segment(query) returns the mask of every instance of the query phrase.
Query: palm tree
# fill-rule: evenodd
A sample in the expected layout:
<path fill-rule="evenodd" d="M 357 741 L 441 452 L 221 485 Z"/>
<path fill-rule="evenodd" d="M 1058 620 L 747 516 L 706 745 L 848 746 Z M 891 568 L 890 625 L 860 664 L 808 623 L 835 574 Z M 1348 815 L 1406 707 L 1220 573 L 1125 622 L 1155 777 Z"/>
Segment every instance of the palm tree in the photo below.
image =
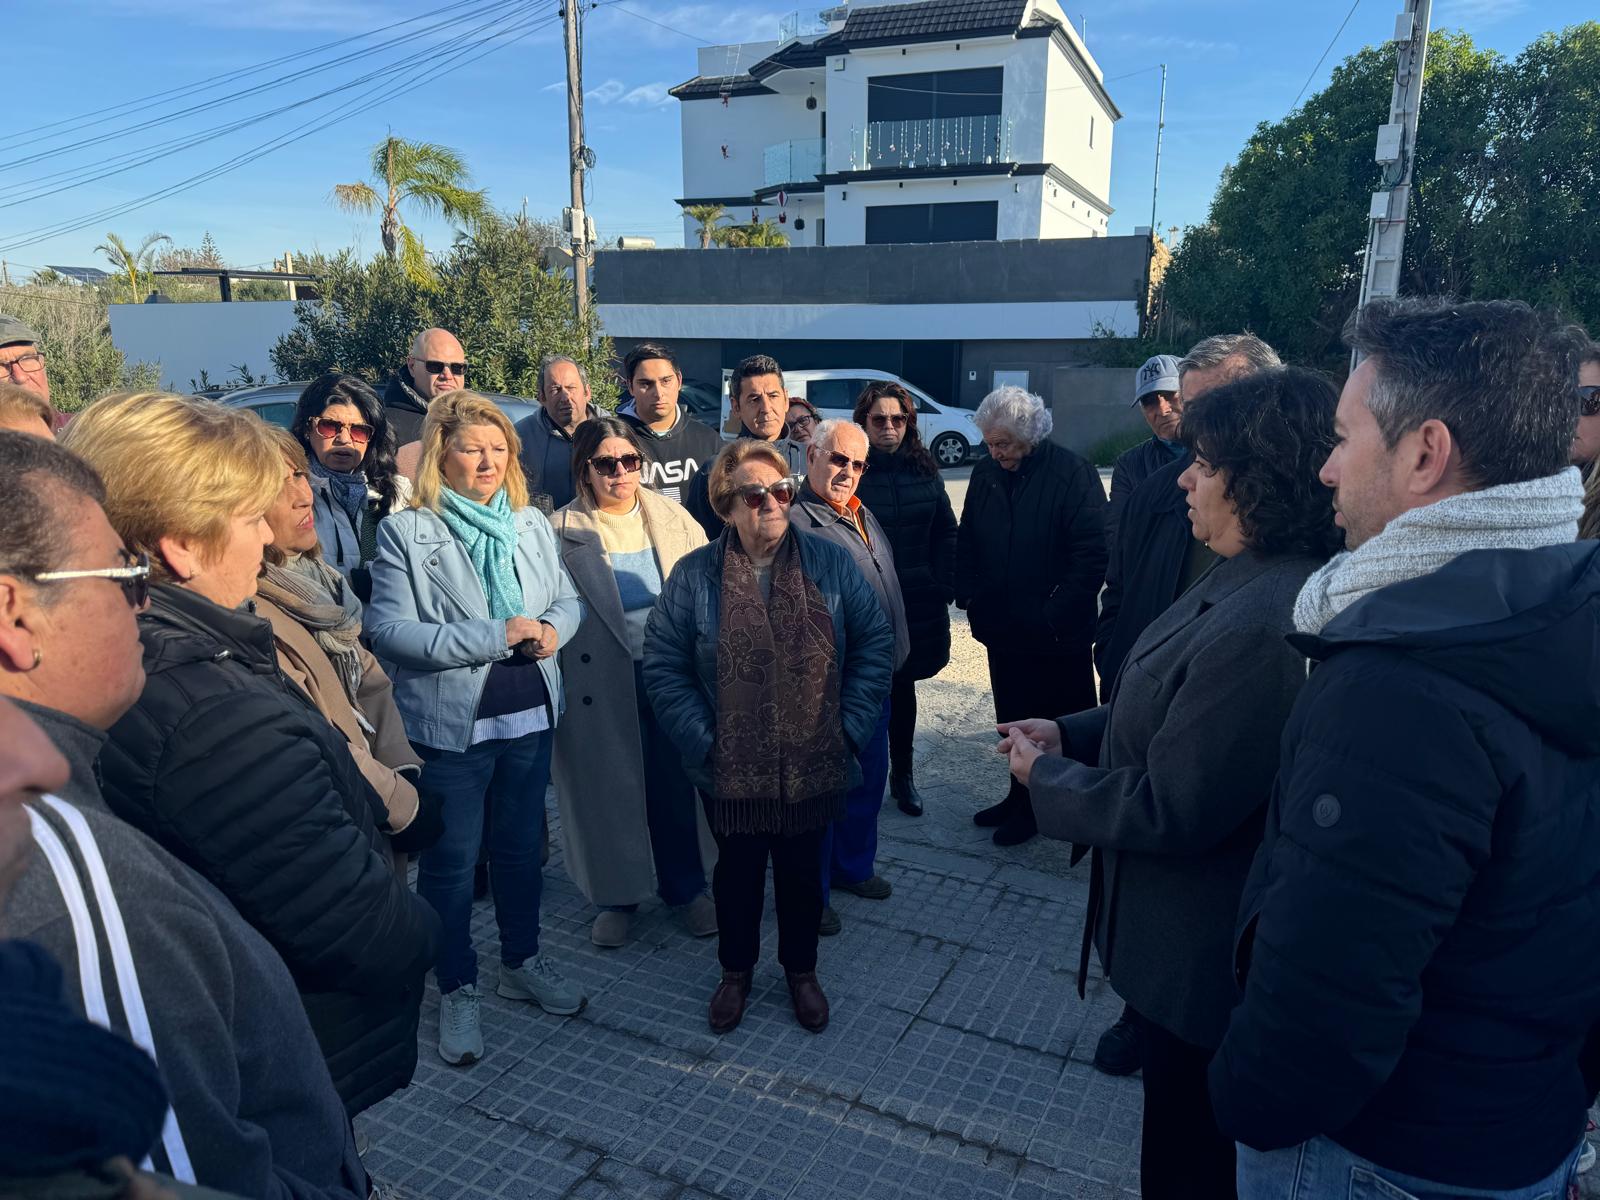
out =
<path fill-rule="evenodd" d="M 725 227 L 716 231 L 722 244 L 731 248 L 760 248 L 787 247 L 790 243 L 788 238 L 775 221 L 765 220 L 747 224 Z"/>
<path fill-rule="evenodd" d="M 402 221 L 398 210 L 405 201 L 426 215 L 438 215 L 471 226 L 489 212 L 485 191 L 468 188 L 470 176 L 462 156 L 453 149 L 433 143 L 413 142 L 391 135 L 374 148 L 371 165 L 373 184 L 362 182 L 335 185 L 332 198 L 345 211 L 365 213 L 382 212 L 380 228 L 385 253 L 393 261 L 398 255 L 408 275 L 422 283 L 431 277 L 420 238 Z"/>
<path fill-rule="evenodd" d="M 688 205 L 683 211 L 690 219 L 696 221 L 702 249 L 709 249 L 718 239 L 720 221 L 732 218 L 722 204 Z"/>
<path fill-rule="evenodd" d="M 163 243 L 170 245 L 174 242 L 170 236 L 154 232 L 144 239 L 136 250 L 130 248 L 117 234 L 108 232 L 106 242 L 96 247 L 96 252 L 102 253 L 112 266 L 127 276 L 132 303 L 142 303 L 150 283 L 150 272 L 154 264 L 155 249 Z"/>

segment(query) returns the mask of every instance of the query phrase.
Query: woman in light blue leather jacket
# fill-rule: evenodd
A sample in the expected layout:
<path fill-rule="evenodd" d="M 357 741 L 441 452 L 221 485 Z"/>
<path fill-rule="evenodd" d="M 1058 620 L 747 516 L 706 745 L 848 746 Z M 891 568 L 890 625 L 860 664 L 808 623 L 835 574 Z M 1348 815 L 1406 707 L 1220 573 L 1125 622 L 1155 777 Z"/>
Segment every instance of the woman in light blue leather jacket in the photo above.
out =
<path fill-rule="evenodd" d="M 444 834 L 420 859 L 417 890 L 438 910 L 444 931 L 435 975 L 441 992 L 439 1053 L 453 1065 L 483 1057 L 476 964 L 470 931 L 473 875 L 489 800 L 488 846 L 502 961 L 497 990 L 501 996 L 535 1002 L 550 1014 L 571 1015 L 584 1007 L 584 995 L 539 952 L 542 823 L 554 728 L 562 710 L 563 694 L 556 650 L 577 632 L 584 610 L 544 516 L 530 506 L 513 426 L 493 403 L 471 392 L 457 391 L 435 398 L 423 429 L 421 456 L 411 508 L 388 516 L 380 526 L 366 626 L 374 652 L 389 670 L 406 731 L 424 762 L 418 789 L 443 812 Z"/>

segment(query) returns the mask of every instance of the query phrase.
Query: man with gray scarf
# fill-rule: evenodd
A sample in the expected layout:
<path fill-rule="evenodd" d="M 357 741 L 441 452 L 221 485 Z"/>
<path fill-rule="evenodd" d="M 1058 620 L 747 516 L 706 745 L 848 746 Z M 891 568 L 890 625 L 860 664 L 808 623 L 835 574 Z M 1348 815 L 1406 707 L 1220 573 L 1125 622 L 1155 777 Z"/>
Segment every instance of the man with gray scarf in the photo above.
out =
<path fill-rule="evenodd" d="M 1262 846 L 1243 896 L 1235 963 L 1246 990 L 1209 1072 L 1218 1126 L 1239 1141 L 1238 1190 L 1241 1199 L 1319 1200 L 1355 1195 L 1567 1196 L 1600 1075 L 1600 956 L 1590 952 L 1600 900 L 1600 671 L 1600 545 L 1574 542 L 1583 494 L 1577 471 L 1566 464 L 1579 410 L 1574 334 L 1519 302 L 1374 301 L 1352 318 L 1346 340 L 1363 357 L 1339 400 L 1336 447 L 1323 469 L 1349 549 L 1311 576 L 1297 602 L 1293 642 L 1315 665 L 1283 734 L 1280 772 Z"/>

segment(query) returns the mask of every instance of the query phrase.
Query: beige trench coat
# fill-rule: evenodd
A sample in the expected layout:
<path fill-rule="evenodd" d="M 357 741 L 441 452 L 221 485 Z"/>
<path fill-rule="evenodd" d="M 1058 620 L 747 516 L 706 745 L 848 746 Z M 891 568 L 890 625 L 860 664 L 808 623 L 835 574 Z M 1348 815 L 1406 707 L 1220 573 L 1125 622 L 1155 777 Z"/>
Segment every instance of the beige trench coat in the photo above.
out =
<path fill-rule="evenodd" d="M 638 720 L 634 670 L 620 596 L 593 516 L 581 496 L 552 517 L 564 564 L 586 605 L 587 616 L 576 635 L 559 651 L 567 705 L 555 732 L 552 774 L 557 793 L 567 872 L 578 887 L 594 905 L 633 905 L 654 896 L 657 887 L 647 823 L 643 753 Z M 664 580 L 680 559 L 706 542 L 701 528 L 680 504 L 641 487 L 638 494 L 646 526 Z M 715 859 L 715 846 L 702 813 L 698 814 L 702 855 L 708 874 Z"/>

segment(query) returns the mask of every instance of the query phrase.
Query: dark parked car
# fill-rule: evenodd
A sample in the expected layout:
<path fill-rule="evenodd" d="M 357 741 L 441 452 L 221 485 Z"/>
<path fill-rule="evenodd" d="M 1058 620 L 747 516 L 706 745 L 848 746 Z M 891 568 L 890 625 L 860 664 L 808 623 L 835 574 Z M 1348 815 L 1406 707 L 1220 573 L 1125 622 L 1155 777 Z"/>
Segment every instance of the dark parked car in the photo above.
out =
<path fill-rule="evenodd" d="M 288 428 L 293 418 L 299 396 L 309 384 L 305 382 L 290 382 L 229 391 L 216 398 L 219 402 L 229 406 L 248 408 L 270 424 Z M 538 405 L 533 401 L 519 397 L 487 392 L 481 394 L 495 403 L 514 424 L 537 411 Z"/>

